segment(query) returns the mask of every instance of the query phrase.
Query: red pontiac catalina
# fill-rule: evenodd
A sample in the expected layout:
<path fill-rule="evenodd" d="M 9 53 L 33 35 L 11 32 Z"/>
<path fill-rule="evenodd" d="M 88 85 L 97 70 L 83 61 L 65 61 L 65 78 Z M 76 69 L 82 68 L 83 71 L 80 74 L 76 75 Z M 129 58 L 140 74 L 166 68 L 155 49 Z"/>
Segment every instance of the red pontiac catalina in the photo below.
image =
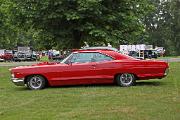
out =
<path fill-rule="evenodd" d="M 13 68 L 9 71 L 11 71 L 12 81 L 15 85 L 22 86 L 26 85 L 30 89 L 36 90 L 41 89 L 47 86 L 47 85 L 52 86 L 68 85 L 91 84 L 106 84 L 115 83 L 123 87 L 133 86 L 136 80 L 141 80 L 158 78 L 162 78 L 166 76 L 169 68 L 167 63 L 162 61 L 148 60 L 140 60 L 118 53 L 117 51 L 105 49 L 87 49 L 85 50 L 79 50 L 75 51 L 66 58 L 60 63 L 40 63 L 35 65 L 29 66 L 19 67 Z"/>

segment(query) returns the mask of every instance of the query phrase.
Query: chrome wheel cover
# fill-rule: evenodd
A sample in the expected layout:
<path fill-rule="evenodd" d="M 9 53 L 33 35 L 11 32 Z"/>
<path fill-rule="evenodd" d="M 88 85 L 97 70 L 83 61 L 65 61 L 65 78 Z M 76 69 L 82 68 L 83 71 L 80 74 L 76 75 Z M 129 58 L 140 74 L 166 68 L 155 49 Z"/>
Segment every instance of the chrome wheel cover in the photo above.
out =
<path fill-rule="evenodd" d="M 121 75 L 119 79 L 121 83 L 121 84 L 125 85 L 129 85 L 133 82 L 134 76 L 131 74 L 125 73 Z"/>
<path fill-rule="evenodd" d="M 31 87 L 34 89 L 39 89 L 42 85 L 42 79 L 40 77 L 36 76 L 32 77 L 29 81 L 30 88 Z"/>

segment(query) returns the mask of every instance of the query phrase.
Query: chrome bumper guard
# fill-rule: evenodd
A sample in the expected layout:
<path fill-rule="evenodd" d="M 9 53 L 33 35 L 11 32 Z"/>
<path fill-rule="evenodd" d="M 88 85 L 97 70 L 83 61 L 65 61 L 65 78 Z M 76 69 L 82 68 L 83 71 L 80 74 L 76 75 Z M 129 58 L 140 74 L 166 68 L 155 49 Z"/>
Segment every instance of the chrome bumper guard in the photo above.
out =
<path fill-rule="evenodd" d="M 24 80 L 24 78 L 19 79 L 21 78 L 11 78 L 12 81 L 15 85 L 20 86 L 24 86 L 25 85 Z"/>

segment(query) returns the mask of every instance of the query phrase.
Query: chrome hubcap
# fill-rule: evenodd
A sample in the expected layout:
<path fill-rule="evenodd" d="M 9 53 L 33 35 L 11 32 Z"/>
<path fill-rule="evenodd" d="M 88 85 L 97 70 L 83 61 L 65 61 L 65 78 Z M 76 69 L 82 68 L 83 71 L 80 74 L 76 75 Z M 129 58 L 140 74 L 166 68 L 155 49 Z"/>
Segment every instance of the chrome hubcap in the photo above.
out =
<path fill-rule="evenodd" d="M 133 75 L 126 73 L 124 75 L 123 73 L 120 77 L 120 80 L 122 84 L 127 85 L 131 84 L 133 80 Z"/>
<path fill-rule="evenodd" d="M 30 81 L 30 85 L 32 88 L 36 89 L 40 87 L 41 87 L 42 83 L 42 81 L 39 77 L 35 76 L 31 78 Z"/>

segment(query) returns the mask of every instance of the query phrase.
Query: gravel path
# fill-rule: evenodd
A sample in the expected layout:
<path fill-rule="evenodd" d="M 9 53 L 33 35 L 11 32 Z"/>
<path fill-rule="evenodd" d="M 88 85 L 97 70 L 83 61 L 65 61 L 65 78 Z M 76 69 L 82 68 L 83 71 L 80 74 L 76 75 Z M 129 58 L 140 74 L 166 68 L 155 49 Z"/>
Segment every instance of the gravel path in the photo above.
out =
<path fill-rule="evenodd" d="M 0 67 L 5 67 L 6 66 L 11 67 L 20 66 L 24 66 L 40 63 L 38 62 L 0 62 Z"/>
<path fill-rule="evenodd" d="M 180 62 L 180 58 L 161 58 L 163 59 L 158 59 L 160 60 L 168 62 Z"/>

